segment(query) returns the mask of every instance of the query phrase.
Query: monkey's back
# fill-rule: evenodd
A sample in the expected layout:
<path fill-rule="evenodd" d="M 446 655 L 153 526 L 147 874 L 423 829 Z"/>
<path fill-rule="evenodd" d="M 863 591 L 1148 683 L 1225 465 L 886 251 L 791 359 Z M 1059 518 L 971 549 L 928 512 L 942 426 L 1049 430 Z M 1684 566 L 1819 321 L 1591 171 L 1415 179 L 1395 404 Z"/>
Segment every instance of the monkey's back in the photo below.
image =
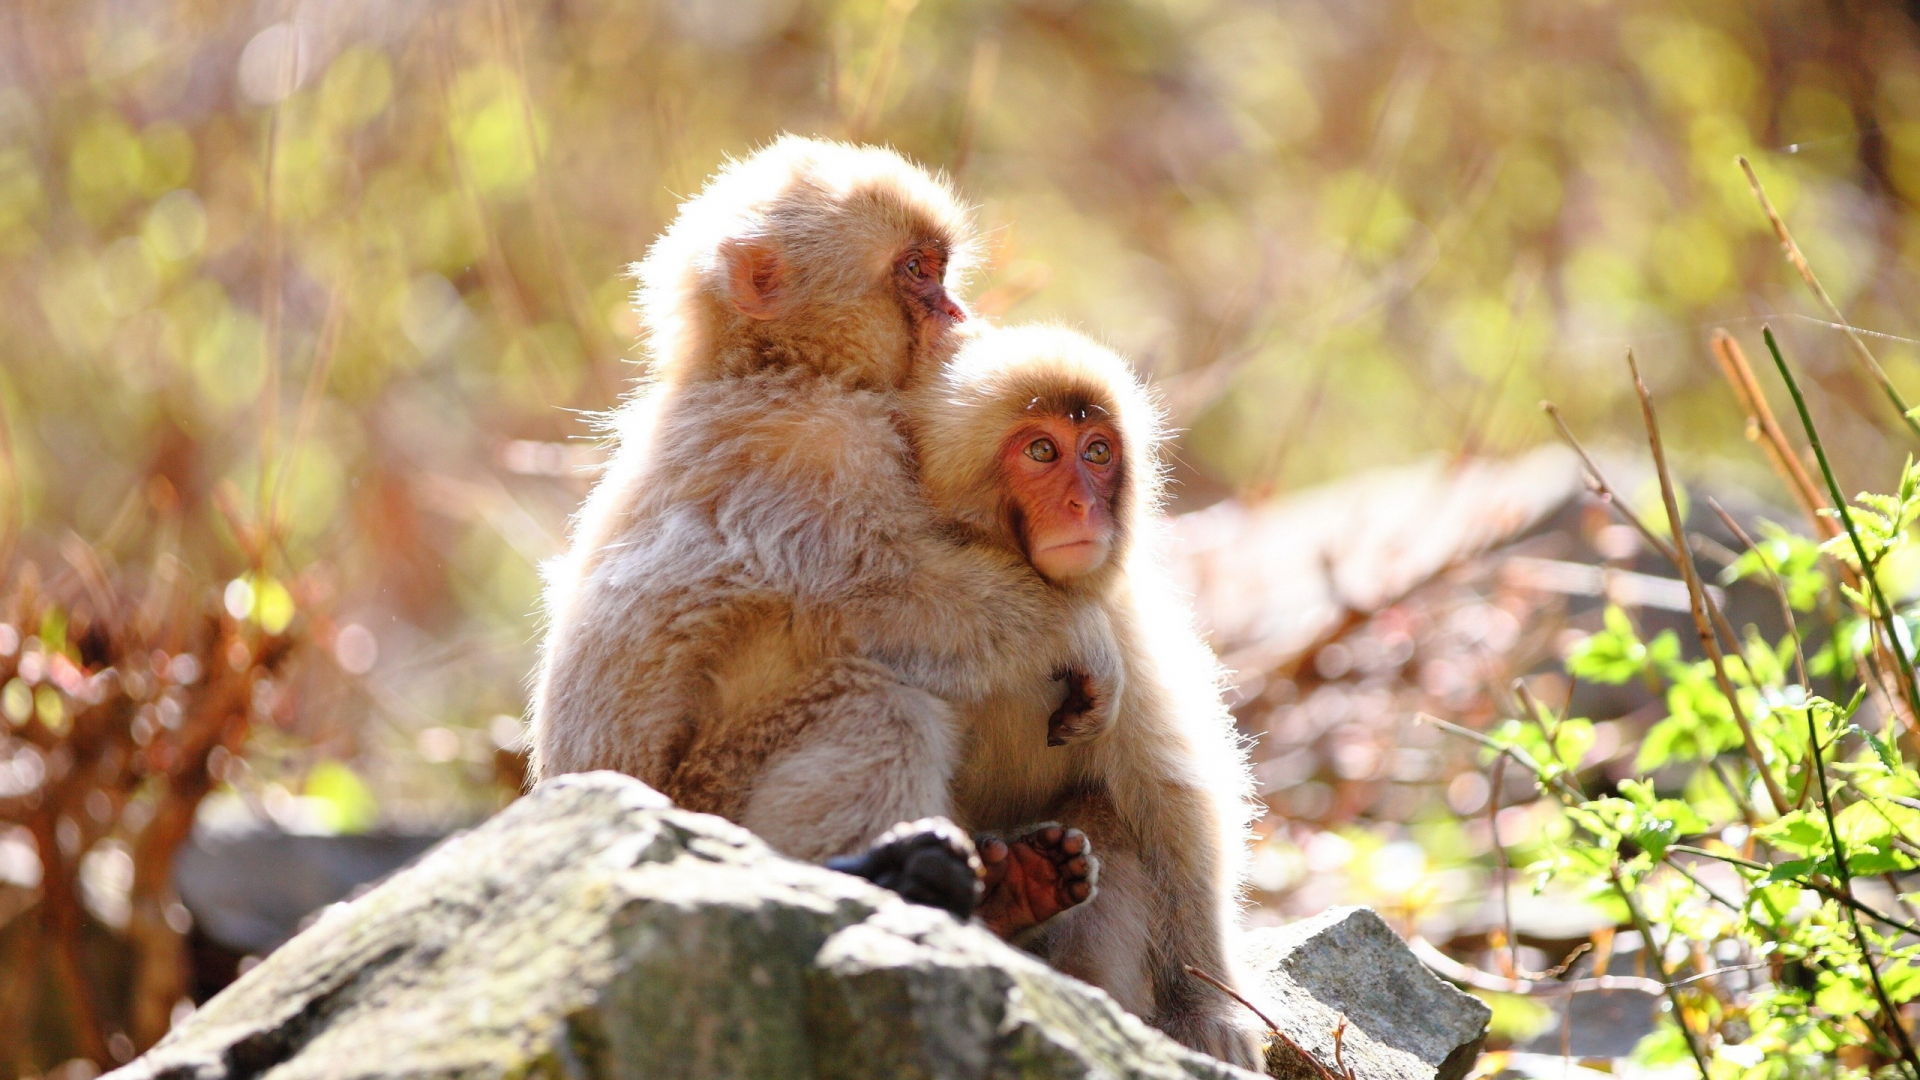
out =
<path fill-rule="evenodd" d="M 845 624 L 849 595 L 880 590 L 912 573 L 914 560 L 901 537 L 930 530 L 889 394 L 853 388 L 807 370 L 788 368 L 654 389 L 622 410 L 617 453 L 580 514 L 569 554 L 550 568 L 546 603 L 550 625 L 535 692 L 533 736 L 537 774 L 613 767 L 661 787 L 697 723 L 723 706 L 733 712 L 783 691 L 777 674 L 824 652 L 853 648 L 858 635 Z M 721 665 L 754 655 L 767 667 L 758 687 L 735 680 L 723 703 L 715 677 Z"/>

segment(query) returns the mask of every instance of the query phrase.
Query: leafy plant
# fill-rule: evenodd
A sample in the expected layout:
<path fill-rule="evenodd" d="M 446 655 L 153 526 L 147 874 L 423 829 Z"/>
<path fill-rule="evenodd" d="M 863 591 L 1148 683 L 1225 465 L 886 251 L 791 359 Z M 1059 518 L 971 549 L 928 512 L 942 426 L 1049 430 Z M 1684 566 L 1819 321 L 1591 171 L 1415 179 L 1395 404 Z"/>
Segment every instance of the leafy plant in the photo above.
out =
<path fill-rule="evenodd" d="M 1763 340 L 1790 396 L 1827 492 L 1823 501 L 1769 411 L 1732 339 L 1715 340 L 1729 374 L 1783 474 L 1812 511 L 1813 539 L 1769 522 L 1755 541 L 1722 513 L 1747 549 L 1728 565 L 1721 582 L 1756 581 L 1774 591 L 1787 634 L 1771 642 L 1750 626 L 1737 635 L 1699 576 L 1685 532 L 1652 530 L 1619 500 L 1582 450 L 1596 488 L 1677 568 L 1687 585 L 1703 659 L 1688 658 L 1671 630 L 1646 639 L 1625 610 L 1608 608 L 1601 628 L 1568 653 L 1567 673 L 1592 684 L 1643 683 L 1663 700 L 1665 714 L 1647 730 L 1633 763 L 1641 778 L 1622 780 L 1614 792 L 1588 792 L 1580 780 L 1593 724 L 1528 704 L 1523 716 L 1480 736 L 1489 761 L 1501 756 L 1528 769 L 1570 827 L 1531 841 L 1535 887 L 1575 888 L 1640 935 L 1664 1005 L 1664 1021 L 1635 1051 L 1648 1066 L 1692 1062 L 1703 1077 L 1904 1076 L 1920 1080 L 1909 1003 L 1920 996 L 1920 919 L 1911 875 L 1920 865 L 1920 693 L 1913 667 L 1915 597 L 1902 594 L 1894 569 L 1920 521 L 1920 470 L 1910 455 L 1890 493 L 1864 492 L 1846 500 L 1792 372 L 1768 328 Z M 1650 395 L 1634 370 L 1665 509 L 1680 520 Z M 1788 255 L 1824 304 L 1829 302 L 1778 217 L 1760 196 Z M 1847 331 L 1858 355 L 1892 401 L 1905 404 L 1858 337 Z M 1803 625 L 1825 639 L 1810 657 Z"/>

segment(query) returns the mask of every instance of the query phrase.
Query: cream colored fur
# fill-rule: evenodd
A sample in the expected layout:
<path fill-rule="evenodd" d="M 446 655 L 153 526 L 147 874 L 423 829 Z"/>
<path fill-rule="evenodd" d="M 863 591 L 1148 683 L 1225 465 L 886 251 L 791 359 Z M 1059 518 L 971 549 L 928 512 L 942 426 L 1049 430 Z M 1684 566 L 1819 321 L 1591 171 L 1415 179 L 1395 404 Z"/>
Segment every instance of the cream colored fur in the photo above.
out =
<path fill-rule="evenodd" d="M 963 271 L 970 240 L 965 214 L 942 184 L 887 151 L 788 138 L 719 174 L 681 213 L 640 265 L 640 311 L 649 333 L 650 381 L 615 417 L 616 452 L 574 526 L 571 551 L 549 573 L 549 628 L 536 683 L 532 727 L 534 776 L 603 768 L 629 772 L 694 808 L 729 813 L 793 856 L 816 859 L 859 851 L 896 822 L 946 813 L 957 739 L 954 714 L 1016 686 L 1058 698 L 1057 667 L 1114 662 L 1101 610 L 1045 585 L 1015 552 L 959 542 L 926 502 L 900 422 L 903 386 L 950 355 L 956 334 L 927 332 L 889 282 L 898 251 L 929 242 L 951 253 L 949 277 Z M 785 269 L 773 319 L 748 316 L 728 256 L 752 246 Z M 1096 679 L 1118 688 L 1118 670 L 1091 670 Z M 1032 719 L 1043 739 L 1050 705 Z"/>
<path fill-rule="evenodd" d="M 954 783 L 954 818 L 972 831 L 1013 832 L 1028 822 L 1051 819 L 1086 831 L 1101 862 L 1100 889 L 1092 900 L 1045 923 L 1032 947 L 1060 968 L 1103 987 L 1129 1008 L 1189 1045 L 1253 1068 L 1255 1052 L 1239 1006 L 1182 969 L 1188 963 L 1226 980 L 1234 978 L 1225 936 L 1235 923 L 1253 810 L 1251 775 L 1223 697 L 1220 665 L 1194 629 L 1191 610 L 1162 566 L 1157 521 L 1161 494 L 1160 413 L 1120 358 L 1078 334 L 1049 326 L 989 331 L 976 336 L 916 398 L 912 424 L 933 502 L 983 543 L 1007 543 L 996 461 L 1001 442 L 1026 413 L 1087 409 L 1117 427 L 1124 470 L 1116 502 L 1122 541 L 1102 574 L 1075 587 L 1104 606 L 1124 660 L 1126 678 L 1115 720 L 1097 735 L 1065 747 L 1047 748 L 1033 715 L 1047 706 L 1024 685 L 982 706 L 962 709 L 962 762 Z"/>

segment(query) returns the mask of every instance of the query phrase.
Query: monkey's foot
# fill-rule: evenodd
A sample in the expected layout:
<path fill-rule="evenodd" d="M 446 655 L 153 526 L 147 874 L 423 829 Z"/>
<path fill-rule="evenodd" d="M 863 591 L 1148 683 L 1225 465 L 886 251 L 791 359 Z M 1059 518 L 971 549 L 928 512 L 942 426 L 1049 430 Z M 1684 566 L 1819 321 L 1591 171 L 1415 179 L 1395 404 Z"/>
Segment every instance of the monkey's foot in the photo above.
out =
<path fill-rule="evenodd" d="M 969 836 L 945 818 L 928 818 L 896 825 L 880 837 L 869 850 L 861 854 L 826 860 L 826 867 L 858 876 L 897 893 L 910 902 L 943 909 L 965 922 L 973 913 L 981 895 L 982 863 Z"/>
<path fill-rule="evenodd" d="M 1112 709 L 1106 689 L 1094 678 L 1080 671 L 1070 669 L 1055 675 L 1055 680 L 1064 680 L 1068 686 L 1065 699 L 1049 718 L 1047 746 L 1060 746 L 1095 733 L 1105 727 L 1112 718 Z"/>
<path fill-rule="evenodd" d="M 1054 823 L 1045 823 L 1011 842 L 988 836 L 979 840 L 980 857 L 985 869 L 985 891 L 976 914 L 985 925 L 1005 940 L 1043 923 L 1063 911 L 1088 901 L 1095 891 L 1099 865 L 1083 832 Z"/>

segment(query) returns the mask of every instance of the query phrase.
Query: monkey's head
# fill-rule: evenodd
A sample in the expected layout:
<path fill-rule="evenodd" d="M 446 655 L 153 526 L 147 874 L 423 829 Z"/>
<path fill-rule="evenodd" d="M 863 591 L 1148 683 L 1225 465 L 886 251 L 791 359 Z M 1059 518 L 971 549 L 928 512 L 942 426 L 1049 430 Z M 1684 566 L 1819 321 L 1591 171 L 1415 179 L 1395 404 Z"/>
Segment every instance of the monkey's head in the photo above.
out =
<path fill-rule="evenodd" d="M 937 509 L 972 537 L 1014 550 L 1051 583 L 1070 590 L 1100 590 L 1122 570 L 1133 538 L 1158 507 L 1161 480 L 1158 453 L 1162 437 L 1160 411 L 1120 357 L 1081 334 L 1058 327 L 1034 326 L 1015 328 L 976 328 L 952 359 L 915 395 L 913 429 L 925 488 Z"/>
<path fill-rule="evenodd" d="M 865 385 L 901 386 L 919 366 L 952 350 L 952 332 L 968 315 L 949 290 L 969 269 L 973 240 L 967 213 L 944 182 L 889 150 L 788 136 L 745 159 L 728 164 L 690 201 L 637 267 L 638 304 L 649 338 L 656 379 L 745 371 L 768 363 L 810 365 Z"/>

